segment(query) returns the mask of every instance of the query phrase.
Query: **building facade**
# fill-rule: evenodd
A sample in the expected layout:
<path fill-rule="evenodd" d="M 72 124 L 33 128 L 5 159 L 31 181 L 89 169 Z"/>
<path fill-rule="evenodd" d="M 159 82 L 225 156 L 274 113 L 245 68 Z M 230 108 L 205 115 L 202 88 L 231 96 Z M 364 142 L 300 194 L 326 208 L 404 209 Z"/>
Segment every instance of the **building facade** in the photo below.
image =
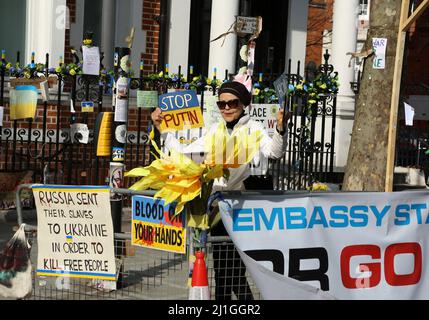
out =
<path fill-rule="evenodd" d="M 18 50 L 21 62 L 28 63 L 32 52 L 36 53 L 36 61 L 44 62 L 46 53 L 50 53 L 50 66 L 57 66 L 62 56 L 68 62 L 72 62 L 71 48 L 79 49 L 86 31 L 94 32 L 94 43 L 105 53 L 103 63 L 108 69 L 113 63 L 113 53 L 116 46 L 128 46 L 125 40 L 132 28 L 136 28 L 132 53 L 132 61 L 134 72 L 143 60 L 145 73 L 163 70 L 165 65 L 169 65 L 170 73 L 176 73 L 180 65 L 183 74 L 187 74 L 192 66 L 194 74 L 202 74 L 211 77 L 215 74 L 222 79 L 226 73 L 235 74 L 241 66 L 238 52 L 243 40 L 232 34 L 219 41 L 211 42 L 214 38 L 230 30 L 236 16 L 263 16 L 264 30 L 257 42 L 255 72 L 278 75 L 284 72 L 290 59 L 294 68 L 299 60 L 303 73 L 305 65 L 313 61 L 317 65 L 323 62 L 323 56 L 327 49 L 331 56 L 331 61 L 339 75 L 341 86 L 338 96 L 337 115 L 336 167 L 342 169 L 346 164 L 353 123 L 356 96 L 350 83 L 358 81 L 358 71 L 361 66 L 358 59 L 350 65 L 350 52 L 360 52 L 365 41 L 370 19 L 370 0 L 292 0 L 286 1 L 264 0 L 53 0 L 18 0 L 0 2 L 0 46 L 5 49 L 8 60 L 13 61 Z M 428 46 L 427 26 L 428 16 L 427 12 L 416 24 L 409 36 L 404 95 L 417 109 L 417 119 L 427 121 L 429 117 L 424 107 L 428 96 L 428 60 L 424 59 Z"/>

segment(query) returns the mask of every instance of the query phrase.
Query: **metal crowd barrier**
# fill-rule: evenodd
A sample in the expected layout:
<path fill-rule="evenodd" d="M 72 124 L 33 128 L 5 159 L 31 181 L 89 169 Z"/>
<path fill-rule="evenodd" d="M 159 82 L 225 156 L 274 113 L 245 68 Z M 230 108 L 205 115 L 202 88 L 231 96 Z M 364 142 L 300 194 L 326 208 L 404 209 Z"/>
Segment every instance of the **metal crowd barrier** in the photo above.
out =
<path fill-rule="evenodd" d="M 117 283 L 118 287 L 113 291 L 108 282 L 86 279 L 76 279 L 57 277 L 43 277 L 36 275 L 37 253 L 37 225 L 26 224 L 26 233 L 29 241 L 32 246 L 31 253 L 31 259 L 33 267 L 33 294 L 27 299 L 34 300 L 188 300 L 189 251 L 184 255 L 131 246 L 131 232 L 115 233 L 114 241 L 115 253 L 117 249 L 125 254 L 117 261 L 120 266 L 120 277 L 121 281 Z M 258 301 L 261 297 L 251 277 L 246 272 L 245 279 L 240 279 L 239 275 L 234 274 L 231 269 L 237 262 L 232 241 L 229 237 L 213 237 L 209 236 L 207 246 L 207 263 L 209 283 L 212 299 L 216 300 L 215 270 L 213 254 L 218 255 L 218 272 L 223 275 L 222 281 L 224 281 L 222 288 L 235 286 L 235 291 L 246 292 L 250 289 L 254 299 Z M 25 184 L 18 187 L 16 193 L 17 220 L 19 225 L 25 222 L 23 218 L 23 210 L 20 198 L 22 191 L 40 185 Z M 152 196 L 156 193 L 152 191 L 142 192 L 133 191 L 126 189 L 111 189 L 111 192 L 118 193 L 128 196 L 140 195 L 145 196 Z M 244 300 L 243 296 L 239 296 L 225 291 L 225 299 Z M 188 236 L 187 243 L 188 249 L 190 240 Z M 122 220 L 123 225 L 129 222 Z M 128 225 L 131 229 L 131 220 Z"/>

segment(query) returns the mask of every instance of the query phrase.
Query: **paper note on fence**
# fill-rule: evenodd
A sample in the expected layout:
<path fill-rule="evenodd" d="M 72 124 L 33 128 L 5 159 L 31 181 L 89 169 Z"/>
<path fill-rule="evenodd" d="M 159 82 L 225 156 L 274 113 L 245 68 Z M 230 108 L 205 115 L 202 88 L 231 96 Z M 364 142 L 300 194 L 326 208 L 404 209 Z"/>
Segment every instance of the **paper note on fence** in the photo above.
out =
<path fill-rule="evenodd" d="M 38 226 L 38 242 L 37 275 L 43 276 L 81 278 L 116 281 L 116 268 L 114 246 L 114 235 L 110 204 L 110 189 L 106 187 L 41 186 L 33 188 L 33 192 L 37 210 Z"/>
<path fill-rule="evenodd" d="M 98 76 L 100 72 L 100 55 L 99 48 L 97 47 L 90 47 L 84 46 L 82 47 L 83 59 L 83 74 L 87 75 L 91 75 Z"/>
<path fill-rule="evenodd" d="M 413 126 L 415 113 L 415 109 L 411 106 L 408 104 L 404 102 L 405 112 L 405 116 L 406 126 Z"/>
<path fill-rule="evenodd" d="M 49 84 L 47 80 L 40 83 L 40 87 L 42 99 L 44 102 L 48 102 L 49 100 Z"/>
<path fill-rule="evenodd" d="M 375 55 L 373 63 L 373 68 L 376 69 L 385 69 L 386 67 L 386 59 L 387 43 L 387 39 L 385 38 L 373 38 L 373 46 L 375 54 Z"/>
<path fill-rule="evenodd" d="M 204 96 L 204 120 L 206 127 L 206 128 L 210 128 L 213 124 L 218 123 L 219 119 L 223 118 L 222 117 L 221 113 L 217 105 L 218 97 L 214 95 L 209 94 Z"/>
<path fill-rule="evenodd" d="M 0 106 L 0 127 L 4 126 L 3 125 L 4 115 L 4 107 L 2 106 Z"/>
<path fill-rule="evenodd" d="M 132 245 L 181 254 L 186 254 L 186 220 L 185 212 L 175 218 L 175 204 L 165 205 L 164 200 L 149 198 L 151 197 L 134 196 L 132 202 Z"/>
<path fill-rule="evenodd" d="M 159 97 L 159 106 L 162 111 L 164 116 L 164 120 L 161 124 L 161 132 L 168 132 L 186 129 L 191 129 L 204 127 L 204 120 L 201 108 L 199 105 L 198 99 L 195 91 L 189 90 L 191 91 L 185 91 L 166 94 Z"/>
<path fill-rule="evenodd" d="M 10 89 L 10 119 L 13 120 L 34 119 L 36 114 L 38 92 L 35 86 L 18 86 L 14 89 Z"/>
<path fill-rule="evenodd" d="M 158 91 L 146 91 L 138 90 L 137 93 L 137 107 L 140 108 L 156 108 L 158 105 Z"/>

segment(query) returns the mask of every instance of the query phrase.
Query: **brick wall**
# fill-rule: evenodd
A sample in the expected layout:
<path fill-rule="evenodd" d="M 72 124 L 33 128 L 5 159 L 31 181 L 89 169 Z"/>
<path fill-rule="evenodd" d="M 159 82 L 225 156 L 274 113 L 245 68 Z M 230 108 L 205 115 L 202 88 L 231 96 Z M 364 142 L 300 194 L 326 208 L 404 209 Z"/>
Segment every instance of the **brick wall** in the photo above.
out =
<path fill-rule="evenodd" d="M 326 8 L 322 8 L 310 5 L 309 12 L 308 20 L 307 37 L 307 48 L 306 65 L 311 61 L 315 61 L 318 65 L 322 63 L 322 56 L 324 40 L 326 41 L 323 36 L 325 30 L 332 32 L 332 28 L 333 24 L 332 20 L 333 14 L 333 0 L 316 0 L 318 1 L 311 1 L 316 4 L 326 4 Z"/>
<path fill-rule="evenodd" d="M 72 55 L 70 51 L 71 47 L 70 42 L 70 29 L 65 30 L 65 53 L 64 55 L 65 63 L 69 63 L 73 62 L 73 60 Z M 66 4 L 69 10 L 70 16 L 70 25 L 76 22 L 76 0 L 67 0 Z"/>
<path fill-rule="evenodd" d="M 145 53 L 142 53 L 142 58 L 144 62 L 145 67 L 144 72 L 153 72 L 154 67 L 153 66 L 158 64 L 159 37 L 160 28 L 158 22 L 154 18 L 160 15 L 161 0 L 143 0 L 142 27 L 147 33 L 147 49 Z"/>

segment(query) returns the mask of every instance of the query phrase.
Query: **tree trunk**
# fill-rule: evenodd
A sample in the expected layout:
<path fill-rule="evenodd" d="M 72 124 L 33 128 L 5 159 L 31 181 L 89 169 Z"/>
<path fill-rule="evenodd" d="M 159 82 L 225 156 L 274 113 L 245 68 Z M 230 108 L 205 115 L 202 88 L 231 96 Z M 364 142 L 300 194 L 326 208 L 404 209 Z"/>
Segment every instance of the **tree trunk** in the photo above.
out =
<path fill-rule="evenodd" d="M 388 134 L 396 50 L 401 9 L 401 0 L 371 0 L 370 27 L 364 51 L 372 48 L 372 38 L 387 38 L 386 68 L 382 70 L 373 69 L 374 55 L 366 59 L 357 102 L 354 125 L 343 186 L 343 191 L 384 191 L 385 185 L 387 157 Z"/>

